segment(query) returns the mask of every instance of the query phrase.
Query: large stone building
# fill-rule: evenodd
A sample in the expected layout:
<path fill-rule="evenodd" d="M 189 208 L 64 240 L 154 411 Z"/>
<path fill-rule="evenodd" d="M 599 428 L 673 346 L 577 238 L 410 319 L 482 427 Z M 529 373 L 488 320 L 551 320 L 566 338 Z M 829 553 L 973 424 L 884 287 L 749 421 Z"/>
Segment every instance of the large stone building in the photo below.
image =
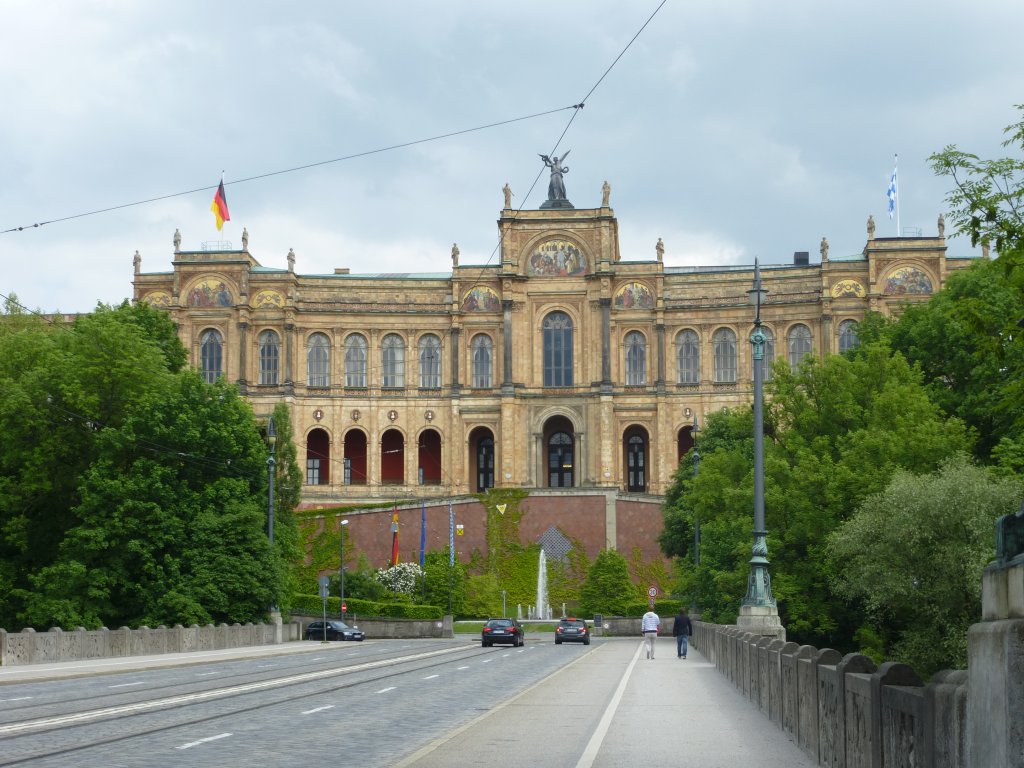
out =
<path fill-rule="evenodd" d="M 708 413 L 751 400 L 752 266 L 666 267 L 660 240 L 650 258 L 620 252 L 617 222 L 606 196 L 600 208 L 576 209 L 569 206 L 517 211 L 506 205 L 499 218 L 500 262 L 463 266 L 453 246 L 451 272 L 435 273 L 299 274 L 292 252 L 285 268 L 263 267 L 249 251 L 247 234 L 241 250 L 181 250 L 177 235 L 172 273 L 142 273 L 137 258 L 134 297 L 170 311 L 195 365 L 208 377 L 235 380 L 258 414 L 267 414 L 282 400 L 291 405 L 295 440 L 305 464 L 304 504 L 314 506 L 369 500 L 468 495 L 494 486 L 531 489 L 532 497 L 595 497 L 593 547 L 621 546 L 623 505 L 646 500 L 655 511 L 681 457 L 693 446 L 692 427 Z M 949 271 L 967 262 L 947 258 L 944 232 L 928 237 L 876 238 L 869 219 L 866 246 L 856 256 L 831 256 L 823 238 L 818 262 L 799 252 L 790 264 L 760 267 L 768 298 L 761 315 L 769 340 L 767 357 L 797 365 L 804 356 L 838 352 L 855 343 L 857 322 L 868 308 L 890 314 L 908 300 L 923 300 L 943 285 Z M 645 524 L 644 551 L 656 556 L 650 533 L 661 528 L 659 516 Z"/>

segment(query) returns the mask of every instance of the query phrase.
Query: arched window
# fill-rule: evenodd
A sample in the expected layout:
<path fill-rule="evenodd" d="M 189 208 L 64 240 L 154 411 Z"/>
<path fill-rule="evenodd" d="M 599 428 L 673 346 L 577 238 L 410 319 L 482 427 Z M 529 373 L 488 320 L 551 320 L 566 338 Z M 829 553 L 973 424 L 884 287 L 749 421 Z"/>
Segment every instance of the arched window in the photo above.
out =
<path fill-rule="evenodd" d="M 325 388 L 330 386 L 329 368 L 330 364 L 330 345 L 327 335 L 320 333 L 316 333 L 309 337 L 307 358 L 308 378 L 308 387 Z"/>
<path fill-rule="evenodd" d="M 201 373 L 205 381 L 212 384 L 223 375 L 223 344 L 222 337 L 219 331 L 212 329 L 206 331 L 201 335 L 200 344 Z"/>
<path fill-rule="evenodd" d="M 548 443 L 548 487 L 573 487 L 573 441 L 572 436 L 564 432 L 557 432 L 550 437 Z"/>
<path fill-rule="evenodd" d="M 788 339 L 789 359 L 791 370 L 795 373 L 804 358 L 811 353 L 812 345 L 812 339 L 810 330 L 806 325 L 799 324 L 794 326 L 790 329 Z"/>
<path fill-rule="evenodd" d="M 431 333 L 420 338 L 419 346 L 420 388 L 441 388 L 441 346 L 439 338 Z"/>
<path fill-rule="evenodd" d="M 646 340 L 642 333 L 634 331 L 627 334 L 625 340 L 626 386 L 646 385 Z"/>
<path fill-rule="evenodd" d="M 543 324 L 543 374 L 545 387 L 569 387 L 573 385 L 573 329 L 571 317 L 562 312 L 553 312 L 545 317 Z"/>
<path fill-rule="evenodd" d="M 404 357 L 405 347 L 403 339 L 396 334 L 389 334 L 383 338 L 381 346 L 382 364 L 382 386 L 386 388 L 400 388 L 405 386 L 404 379 Z"/>
<path fill-rule="evenodd" d="M 859 342 L 858 333 L 858 325 L 857 321 L 851 320 L 845 320 L 839 324 L 839 352 L 843 353 L 858 346 Z"/>
<path fill-rule="evenodd" d="M 639 434 L 633 434 L 628 437 L 626 445 L 627 467 L 627 492 L 644 492 L 647 486 L 646 479 L 646 440 Z"/>
<path fill-rule="evenodd" d="M 678 364 L 678 384 L 698 384 L 700 380 L 700 355 L 699 338 L 694 330 L 685 330 L 676 335 L 676 348 Z"/>
<path fill-rule="evenodd" d="M 472 340 L 471 346 L 472 368 L 472 388 L 491 388 L 493 384 L 493 365 L 492 360 L 493 342 L 487 334 L 477 334 Z"/>
<path fill-rule="evenodd" d="M 774 362 L 775 352 L 774 335 L 770 329 L 762 325 L 761 330 L 766 338 L 764 348 L 764 354 L 762 362 L 762 380 L 766 382 L 771 380 L 772 372 L 772 367 Z"/>
<path fill-rule="evenodd" d="M 345 341 L 345 361 L 346 387 L 363 388 L 367 387 L 367 341 L 361 334 L 350 334 Z"/>
<path fill-rule="evenodd" d="M 712 338 L 715 365 L 714 378 L 715 383 L 735 383 L 737 379 L 737 359 L 736 336 L 732 330 L 727 328 L 720 328 L 714 334 Z"/>
<path fill-rule="evenodd" d="M 494 439 L 488 435 L 479 439 L 477 446 L 476 456 L 477 478 L 477 492 L 484 492 L 488 489 L 494 487 Z"/>
<path fill-rule="evenodd" d="M 280 343 L 278 334 L 272 330 L 265 330 L 259 336 L 258 342 L 259 352 L 259 385 L 277 385 L 279 381 L 280 357 Z"/>

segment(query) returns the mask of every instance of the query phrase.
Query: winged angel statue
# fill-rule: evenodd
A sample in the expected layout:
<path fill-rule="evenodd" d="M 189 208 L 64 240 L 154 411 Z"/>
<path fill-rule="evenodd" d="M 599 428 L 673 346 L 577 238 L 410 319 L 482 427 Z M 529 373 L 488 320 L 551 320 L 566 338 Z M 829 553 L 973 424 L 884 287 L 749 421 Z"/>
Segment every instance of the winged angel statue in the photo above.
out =
<path fill-rule="evenodd" d="M 539 155 L 544 162 L 545 166 L 551 169 L 551 172 L 548 191 L 548 200 L 567 200 L 563 176 L 569 172 L 569 167 L 561 164 L 568 155 L 570 150 L 567 150 L 561 158 L 555 156 L 552 158 L 543 154 Z"/>

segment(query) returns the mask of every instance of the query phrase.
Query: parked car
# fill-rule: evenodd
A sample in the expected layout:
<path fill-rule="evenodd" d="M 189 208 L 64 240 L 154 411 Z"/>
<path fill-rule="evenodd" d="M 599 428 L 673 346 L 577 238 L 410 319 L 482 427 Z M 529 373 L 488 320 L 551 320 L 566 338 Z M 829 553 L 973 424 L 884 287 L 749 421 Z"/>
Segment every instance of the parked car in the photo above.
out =
<path fill-rule="evenodd" d="M 509 643 L 517 647 L 524 645 L 524 635 L 523 628 L 516 619 L 506 618 L 488 620 L 482 630 L 481 642 L 483 647 L 488 647 L 496 643 Z"/>
<path fill-rule="evenodd" d="M 590 632 L 587 626 L 586 621 L 574 618 L 562 618 L 555 630 L 555 643 L 560 644 L 564 642 L 581 642 L 586 645 L 590 645 Z"/>
<path fill-rule="evenodd" d="M 365 636 L 363 631 L 348 625 L 344 622 L 337 620 L 330 620 L 326 621 L 315 621 L 309 624 L 306 630 L 306 640 L 330 641 L 335 640 L 346 641 L 363 641 Z"/>

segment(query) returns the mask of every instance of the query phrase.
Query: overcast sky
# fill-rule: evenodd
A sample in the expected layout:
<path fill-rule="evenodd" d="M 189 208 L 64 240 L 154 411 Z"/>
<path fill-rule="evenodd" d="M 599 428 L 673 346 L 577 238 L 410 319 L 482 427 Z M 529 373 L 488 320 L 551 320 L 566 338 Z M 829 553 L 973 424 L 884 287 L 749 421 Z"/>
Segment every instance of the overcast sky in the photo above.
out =
<path fill-rule="evenodd" d="M 932 175 L 926 157 L 950 143 L 985 157 L 1003 156 L 1002 128 L 1018 119 L 1024 81 L 1024 3 L 995 0 L 962 1 L 668 0 L 572 119 L 572 109 L 481 131 L 240 183 L 244 179 L 566 107 L 582 101 L 656 8 L 660 0 L 501 3 L 466 0 L 387 2 L 138 2 L 131 0 L 3 0 L 0 33 L 0 230 L 77 216 L 0 237 L 0 291 L 35 310 L 73 312 L 131 297 L 132 254 L 141 252 L 143 272 L 171 270 L 173 232 L 179 227 L 186 251 L 220 239 L 239 247 L 245 226 L 252 254 L 263 266 L 285 268 L 288 248 L 295 248 L 298 273 L 447 272 L 452 242 L 459 243 L 462 265 L 494 263 L 503 184 L 511 185 L 514 206 L 535 209 L 546 197 L 547 177 L 538 155 L 570 152 L 566 195 L 578 209 L 600 205 L 602 181 L 610 182 L 624 260 L 653 259 L 657 237 L 664 238 L 666 265 L 781 263 L 806 250 L 816 262 L 821 236 L 828 236 L 832 256 L 860 253 L 871 213 L 880 237 L 900 234 L 887 214 L 885 197 L 895 153 L 899 153 L 900 226 L 933 235 L 951 182 Z M 232 218 L 219 234 L 209 207 L 222 169 Z M 78 215 L 196 189 L 193 193 L 88 216 Z M 951 255 L 971 255 L 969 240 L 951 239 Z"/>

